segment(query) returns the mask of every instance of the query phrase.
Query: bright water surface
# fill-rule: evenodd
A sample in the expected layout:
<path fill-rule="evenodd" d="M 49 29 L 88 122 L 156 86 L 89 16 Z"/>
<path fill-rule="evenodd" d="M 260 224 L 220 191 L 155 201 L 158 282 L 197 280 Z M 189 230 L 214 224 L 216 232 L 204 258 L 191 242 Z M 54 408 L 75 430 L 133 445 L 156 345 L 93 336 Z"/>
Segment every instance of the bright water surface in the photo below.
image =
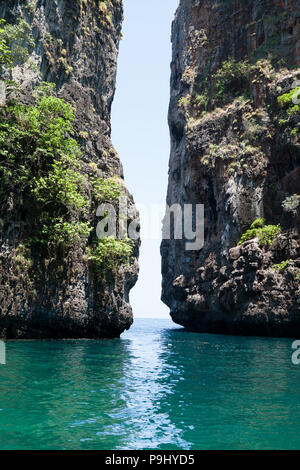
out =
<path fill-rule="evenodd" d="M 222 336 L 190 333 L 178 328 L 168 320 L 152 320 L 136 319 L 134 327 L 118 340 L 88 341 L 10 341 L 6 343 L 7 365 L 0 365 L 0 449 L 229 449 L 300 449 L 300 367 L 291 363 L 292 340 Z"/>

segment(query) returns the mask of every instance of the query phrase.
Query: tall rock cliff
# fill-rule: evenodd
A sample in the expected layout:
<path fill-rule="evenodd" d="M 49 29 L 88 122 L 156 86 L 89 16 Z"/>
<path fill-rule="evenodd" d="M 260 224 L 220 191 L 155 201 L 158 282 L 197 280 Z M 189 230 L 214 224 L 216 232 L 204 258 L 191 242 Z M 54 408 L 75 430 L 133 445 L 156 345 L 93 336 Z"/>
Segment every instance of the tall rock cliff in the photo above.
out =
<path fill-rule="evenodd" d="M 163 301 L 169 306 L 174 321 L 192 330 L 251 335 L 300 336 L 300 244 L 299 240 L 300 172 L 299 118 L 300 114 L 300 0 L 181 0 L 172 29 L 173 53 L 169 121 L 171 136 L 171 152 L 167 204 L 205 204 L 205 245 L 201 251 L 185 251 L 185 240 L 164 240 L 162 244 Z"/>
<path fill-rule="evenodd" d="M 136 282 L 138 269 L 138 242 L 132 243 L 128 240 L 100 242 L 96 236 L 96 211 L 99 203 L 110 202 L 115 204 L 119 195 L 128 196 L 128 223 L 138 217 L 133 200 L 124 186 L 122 165 L 110 139 L 110 112 L 115 89 L 116 68 L 123 13 L 121 0 L 10 0 L 0 0 L 0 17 L 5 20 L 1 27 L 1 45 L 9 49 L 7 62 L 2 68 L 2 79 L 6 86 L 6 103 L 2 103 L 0 121 L 1 222 L 0 279 L 0 336 L 8 338 L 34 338 L 117 337 L 132 324 L 132 312 L 129 303 L 129 292 Z"/>

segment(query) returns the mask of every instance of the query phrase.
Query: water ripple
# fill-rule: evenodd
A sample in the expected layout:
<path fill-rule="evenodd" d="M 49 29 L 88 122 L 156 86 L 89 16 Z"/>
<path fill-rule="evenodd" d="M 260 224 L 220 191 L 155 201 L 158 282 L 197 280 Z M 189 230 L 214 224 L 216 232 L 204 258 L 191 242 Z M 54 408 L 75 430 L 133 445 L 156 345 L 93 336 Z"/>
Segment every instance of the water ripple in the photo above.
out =
<path fill-rule="evenodd" d="M 299 369 L 290 363 L 291 342 L 285 339 L 239 338 L 189 333 L 177 328 L 168 320 L 137 320 L 135 326 L 119 340 L 103 341 L 29 341 L 7 342 L 7 366 L 0 366 L 0 449 L 226 449 L 299 449 L 300 402 Z"/>

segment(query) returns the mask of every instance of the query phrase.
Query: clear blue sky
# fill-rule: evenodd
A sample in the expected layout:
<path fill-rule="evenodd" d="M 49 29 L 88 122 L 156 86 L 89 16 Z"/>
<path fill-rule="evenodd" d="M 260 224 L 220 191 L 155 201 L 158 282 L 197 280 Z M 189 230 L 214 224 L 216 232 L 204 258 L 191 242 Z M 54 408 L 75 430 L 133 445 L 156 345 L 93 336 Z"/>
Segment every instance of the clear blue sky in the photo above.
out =
<path fill-rule="evenodd" d="M 166 199 L 170 145 L 167 117 L 170 89 L 170 77 L 171 45 L 170 41 L 171 25 L 179 0 L 124 0 L 124 9 L 123 40 L 121 41 L 118 65 L 117 88 L 112 111 L 112 140 L 119 154 L 124 167 L 126 185 L 137 203 L 149 205 L 154 204 L 164 204 Z M 130 297 L 135 317 L 168 317 L 168 308 L 160 301 L 161 289 L 161 281 L 160 240 L 143 239 L 141 248 L 139 280 Z"/>

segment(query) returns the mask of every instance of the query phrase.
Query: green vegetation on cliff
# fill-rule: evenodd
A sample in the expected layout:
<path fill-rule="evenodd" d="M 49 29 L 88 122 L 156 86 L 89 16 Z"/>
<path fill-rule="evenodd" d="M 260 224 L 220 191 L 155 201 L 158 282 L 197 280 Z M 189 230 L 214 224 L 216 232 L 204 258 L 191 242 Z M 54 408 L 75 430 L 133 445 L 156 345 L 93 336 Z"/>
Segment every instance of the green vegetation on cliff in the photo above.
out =
<path fill-rule="evenodd" d="M 87 255 L 88 259 L 92 264 L 95 271 L 97 275 L 101 278 L 103 269 L 107 269 L 111 271 L 117 270 L 120 265 L 120 263 L 124 265 L 128 265 L 133 254 L 134 243 L 131 239 L 127 238 L 118 240 L 112 237 L 108 237 L 102 240 L 98 240 L 96 244 L 92 247 L 88 247 L 87 251 Z"/>
<path fill-rule="evenodd" d="M 92 228 L 88 217 L 93 199 L 99 203 L 115 201 L 123 192 L 122 186 L 113 178 L 90 176 L 83 171 L 82 151 L 76 140 L 72 137 L 73 131 L 74 112 L 70 104 L 55 96 L 54 85 L 45 83 L 34 91 L 35 104 L 28 106 L 22 105 L 13 100 L 0 109 L 0 194 L 2 198 L 11 193 L 18 194 L 22 200 L 26 194 L 32 201 L 32 207 L 37 215 L 36 224 L 28 241 L 29 245 L 42 244 L 52 247 L 62 243 L 65 247 L 81 240 L 88 241 Z M 132 245 L 126 240 L 116 241 L 100 241 L 93 257 L 102 268 L 106 259 L 106 267 L 113 267 L 116 261 L 121 262 L 127 260 Z"/>
<path fill-rule="evenodd" d="M 278 99 L 278 104 L 279 102 L 280 107 L 286 109 L 288 114 L 290 115 L 295 113 L 299 113 L 300 109 L 299 103 L 300 99 L 300 86 L 299 86 L 295 88 L 289 91 L 289 92 L 279 96 Z"/>
<path fill-rule="evenodd" d="M 235 98 L 241 95 L 246 95 L 249 91 L 249 78 L 250 66 L 247 60 L 243 61 L 236 61 L 231 58 L 226 61 L 224 61 L 213 77 L 215 83 L 216 95 L 216 105 L 222 105 L 232 101 Z"/>
<path fill-rule="evenodd" d="M 5 31 L 4 30 L 3 26 L 5 22 L 4 20 L 0 20 L 0 64 L 1 66 L 5 66 L 10 65 L 12 61 L 11 54 L 11 49 L 9 48 L 3 33 Z"/>
<path fill-rule="evenodd" d="M 282 263 L 274 264 L 272 268 L 275 270 L 277 270 L 281 272 L 285 271 L 285 270 L 288 265 L 292 260 L 290 259 L 286 260 L 281 262 Z"/>
<path fill-rule="evenodd" d="M 293 127 L 292 131 L 290 132 L 292 136 L 299 134 L 300 126 L 299 118 L 300 114 L 300 85 L 299 87 L 294 88 L 288 92 L 281 95 L 277 98 L 281 111 L 280 111 L 278 120 L 280 125 L 282 126 L 288 123 Z"/>
<path fill-rule="evenodd" d="M 287 212 L 294 216 L 296 216 L 300 206 L 300 195 L 298 194 L 294 194 L 290 196 L 289 196 L 283 200 L 282 205 L 283 209 Z"/>
<path fill-rule="evenodd" d="M 259 239 L 259 246 L 270 246 L 273 242 L 276 236 L 281 233 L 282 229 L 280 225 L 266 225 L 265 219 L 259 218 L 253 222 L 250 228 L 242 236 L 239 245 L 240 245 L 247 241 L 257 238 Z"/>
<path fill-rule="evenodd" d="M 46 84 L 36 90 L 35 97 L 35 104 L 30 106 L 20 104 L 14 99 L 9 101 L 7 105 L 0 109 L 0 193 L 2 197 L 10 193 L 19 194 L 20 197 L 31 195 L 33 205 L 40 220 L 31 238 L 31 242 L 48 244 L 54 242 L 72 243 L 82 237 L 86 238 L 91 230 L 84 218 L 90 202 L 86 194 L 86 179 L 80 171 L 81 163 L 81 150 L 75 139 L 69 136 L 72 132 L 72 123 L 74 119 L 74 114 L 70 105 L 62 100 L 54 96 L 54 86 Z M 74 223 L 78 229 L 74 231 Z"/>
<path fill-rule="evenodd" d="M 0 199 L 4 206 L 10 197 L 22 205 L 28 214 L 23 222 L 22 237 L 26 239 L 26 259 L 28 259 L 28 249 L 43 247 L 53 250 L 61 246 L 65 249 L 76 243 L 83 242 L 88 252 L 88 259 L 101 268 L 111 270 L 119 263 L 128 263 L 133 251 L 131 240 L 100 240 L 92 253 L 87 247 L 93 227 L 92 222 L 95 205 L 104 202 L 114 203 L 123 193 L 123 186 L 113 177 L 104 178 L 95 163 L 90 163 L 90 170 L 87 172 L 81 147 L 75 139 L 73 127 L 75 116 L 73 107 L 64 100 L 57 97 L 55 84 L 45 82 L 34 90 L 31 105 L 23 104 L 19 97 L 21 93 L 17 83 L 6 82 L 7 102 L 5 106 L 0 107 Z M 30 48 L 34 46 L 30 26 L 21 19 L 15 26 L 0 22 L 0 65 L 5 68 L 19 62 L 25 62 L 28 58 Z M 24 249 L 20 256 L 24 257 Z M 25 264 L 30 267 L 30 263 Z"/>
<path fill-rule="evenodd" d="M 11 66 L 17 63 L 24 63 L 29 57 L 30 50 L 34 48 L 35 44 L 30 26 L 24 19 L 19 19 L 18 23 L 14 25 L 5 23 L 5 20 L 0 20 L 0 66 Z"/>

